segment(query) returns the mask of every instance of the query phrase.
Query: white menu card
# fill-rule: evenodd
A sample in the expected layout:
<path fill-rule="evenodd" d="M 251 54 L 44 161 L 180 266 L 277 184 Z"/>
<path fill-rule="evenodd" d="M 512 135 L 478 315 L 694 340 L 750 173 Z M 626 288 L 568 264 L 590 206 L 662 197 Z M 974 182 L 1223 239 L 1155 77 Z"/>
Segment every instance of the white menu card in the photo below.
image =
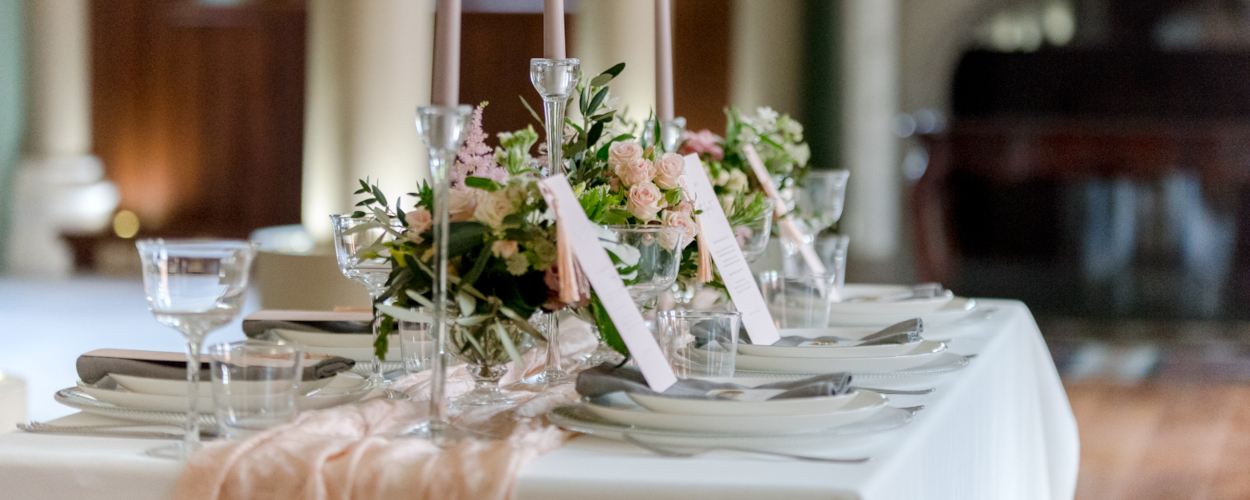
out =
<path fill-rule="evenodd" d="M 765 302 L 738 244 L 735 235 L 719 202 L 702 164 L 695 154 L 685 155 L 684 178 L 695 199 L 695 208 L 702 212 L 696 217 L 706 239 L 705 243 L 735 306 L 742 315 L 742 323 L 748 332 L 753 343 L 759 345 L 769 345 L 779 340 L 780 336 Z"/>
<path fill-rule="evenodd" d="M 596 293 L 651 389 L 661 393 L 674 384 L 677 378 L 626 289 L 617 270 L 599 241 L 595 227 L 585 214 L 565 176 L 560 174 L 537 181 L 549 205 L 554 206 L 558 224 L 567 224 L 567 234 L 585 235 L 589 237 L 569 238 L 569 245 L 582 270 Z M 561 268 L 560 272 L 570 272 Z"/>

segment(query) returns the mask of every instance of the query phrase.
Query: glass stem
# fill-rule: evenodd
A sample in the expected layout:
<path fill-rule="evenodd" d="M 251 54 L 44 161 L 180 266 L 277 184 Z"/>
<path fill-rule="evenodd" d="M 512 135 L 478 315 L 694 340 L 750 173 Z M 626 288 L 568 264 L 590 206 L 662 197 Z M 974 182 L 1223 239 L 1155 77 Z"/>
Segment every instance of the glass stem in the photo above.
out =
<path fill-rule="evenodd" d="M 547 337 L 547 348 L 546 367 L 545 371 L 552 374 L 562 372 L 561 353 L 559 343 L 559 327 L 557 314 L 551 311 L 544 326 L 546 331 L 544 333 Z"/>
<path fill-rule="evenodd" d="M 557 175 L 565 172 L 562 155 L 563 131 L 563 126 L 566 102 L 562 100 L 545 100 L 544 104 L 549 162 L 548 175 Z"/>
<path fill-rule="evenodd" d="M 374 351 L 374 355 L 370 363 L 369 370 L 370 374 L 368 380 L 371 386 L 376 387 L 384 387 L 387 381 L 384 376 L 382 366 L 382 357 L 376 353 L 376 346 L 379 339 L 380 331 L 380 319 L 377 314 L 377 310 L 376 306 L 380 293 L 376 293 L 370 290 L 370 295 L 371 307 L 373 314 L 373 320 L 371 324 L 373 344 L 371 346 Z"/>
<path fill-rule="evenodd" d="M 184 428 L 184 456 L 188 456 L 200 446 L 199 418 L 198 405 L 199 401 L 200 361 L 201 340 L 187 340 L 186 345 L 188 394 L 187 417 Z"/>
<path fill-rule="evenodd" d="M 446 347 L 448 335 L 448 267 L 449 263 L 448 242 L 450 234 L 448 198 L 450 189 L 448 173 L 455 158 L 455 151 L 430 151 L 431 172 L 434 182 L 434 216 L 433 237 L 435 242 L 434 269 L 435 277 L 432 288 L 434 340 L 435 344 L 432 365 L 431 389 L 429 407 L 429 431 L 435 435 L 447 426 L 445 391 L 446 373 Z"/>

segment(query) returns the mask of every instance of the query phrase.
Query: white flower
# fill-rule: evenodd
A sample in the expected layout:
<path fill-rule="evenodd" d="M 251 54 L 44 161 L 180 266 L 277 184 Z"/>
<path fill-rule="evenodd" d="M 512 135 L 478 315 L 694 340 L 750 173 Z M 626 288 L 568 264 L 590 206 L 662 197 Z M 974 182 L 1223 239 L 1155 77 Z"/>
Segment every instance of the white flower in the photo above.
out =
<path fill-rule="evenodd" d="M 739 170 L 733 170 L 729 172 L 729 178 L 725 185 L 725 187 L 728 191 L 735 192 L 745 191 L 748 185 L 748 179 L 745 173 Z"/>
<path fill-rule="evenodd" d="M 473 218 L 494 228 L 499 228 L 502 224 L 504 218 L 513 213 L 515 207 L 511 198 L 506 190 L 500 190 L 482 195 L 478 201 Z"/>
<path fill-rule="evenodd" d="M 795 142 L 801 142 L 803 139 L 803 128 L 802 124 L 788 116 L 783 116 L 778 122 L 778 126 L 788 140 Z"/>
<path fill-rule="evenodd" d="M 665 153 L 655 165 L 656 175 L 654 181 L 661 189 L 673 189 L 679 186 L 680 179 L 684 169 L 684 160 L 679 154 L 673 153 Z"/>
<path fill-rule="evenodd" d="M 518 252 L 519 247 L 517 241 L 509 240 L 497 240 L 492 245 L 491 251 L 495 256 L 507 259 L 510 258 Z"/>
<path fill-rule="evenodd" d="M 794 161 L 798 165 L 806 165 L 810 159 L 810 147 L 805 143 L 798 144 L 785 144 L 784 147 L 787 153 Z"/>
<path fill-rule="evenodd" d="M 765 106 L 757 108 L 757 117 L 755 123 L 752 124 L 760 129 L 770 129 L 774 127 L 780 114 L 770 107 Z"/>
<path fill-rule="evenodd" d="M 525 255 L 520 253 L 516 253 L 505 259 L 506 268 L 509 273 L 515 276 L 519 276 L 525 274 L 529 269 L 529 262 Z"/>
<path fill-rule="evenodd" d="M 729 174 L 727 170 L 723 170 L 718 173 L 713 181 L 714 185 L 719 186 L 723 186 L 727 184 L 729 180 Z"/>

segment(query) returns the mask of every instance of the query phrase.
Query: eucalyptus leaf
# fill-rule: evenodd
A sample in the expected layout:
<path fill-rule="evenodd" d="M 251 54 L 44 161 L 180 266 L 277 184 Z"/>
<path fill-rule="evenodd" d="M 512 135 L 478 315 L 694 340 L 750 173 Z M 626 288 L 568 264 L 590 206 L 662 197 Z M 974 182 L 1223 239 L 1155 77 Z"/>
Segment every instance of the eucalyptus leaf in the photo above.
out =
<path fill-rule="evenodd" d="M 431 323 L 434 317 L 413 310 L 392 305 L 379 303 L 374 305 L 378 310 L 391 317 L 404 321 L 419 323 Z"/>
<path fill-rule="evenodd" d="M 517 348 L 508 335 L 506 331 L 497 319 L 493 325 L 493 329 L 514 364 L 514 368 L 524 373 L 526 366 Z"/>
<path fill-rule="evenodd" d="M 425 297 L 413 290 L 407 290 L 406 293 L 407 296 L 421 305 L 426 308 L 433 309 L 434 307 L 434 303 Z"/>

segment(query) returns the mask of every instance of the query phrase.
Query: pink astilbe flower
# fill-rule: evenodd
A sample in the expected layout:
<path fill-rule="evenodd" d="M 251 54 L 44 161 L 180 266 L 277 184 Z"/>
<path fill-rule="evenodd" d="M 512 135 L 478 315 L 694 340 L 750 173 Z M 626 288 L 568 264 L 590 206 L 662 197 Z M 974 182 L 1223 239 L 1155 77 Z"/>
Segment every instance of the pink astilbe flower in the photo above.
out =
<path fill-rule="evenodd" d="M 462 186 L 467 177 L 483 177 L 499 182 L 505 182 L 508 177 L 507 170 L 497 164 L 493 148 L 487 146 L 485 142 L 490 135 L 484 132 L 482 124 L 484 104 L 476 107 L 472 115 L 470 126 L 464 145 L 459 149 L 456 162 L 451 172 L 450 183 L 452 187 Z"/>
<path fill-rule="evenodd" d="M 712 160 L 718 161 L 723 159 L 724 153 L 723 149 L 719 144 L 720 138 L 709 130 L 704 129 L 697 132 L 693 132 L 686 131 L 683 136 L 684 144 L 680 147 L 678 152 L 683 155 L 694 153 L 702 155 L 709 155 Z"/>

